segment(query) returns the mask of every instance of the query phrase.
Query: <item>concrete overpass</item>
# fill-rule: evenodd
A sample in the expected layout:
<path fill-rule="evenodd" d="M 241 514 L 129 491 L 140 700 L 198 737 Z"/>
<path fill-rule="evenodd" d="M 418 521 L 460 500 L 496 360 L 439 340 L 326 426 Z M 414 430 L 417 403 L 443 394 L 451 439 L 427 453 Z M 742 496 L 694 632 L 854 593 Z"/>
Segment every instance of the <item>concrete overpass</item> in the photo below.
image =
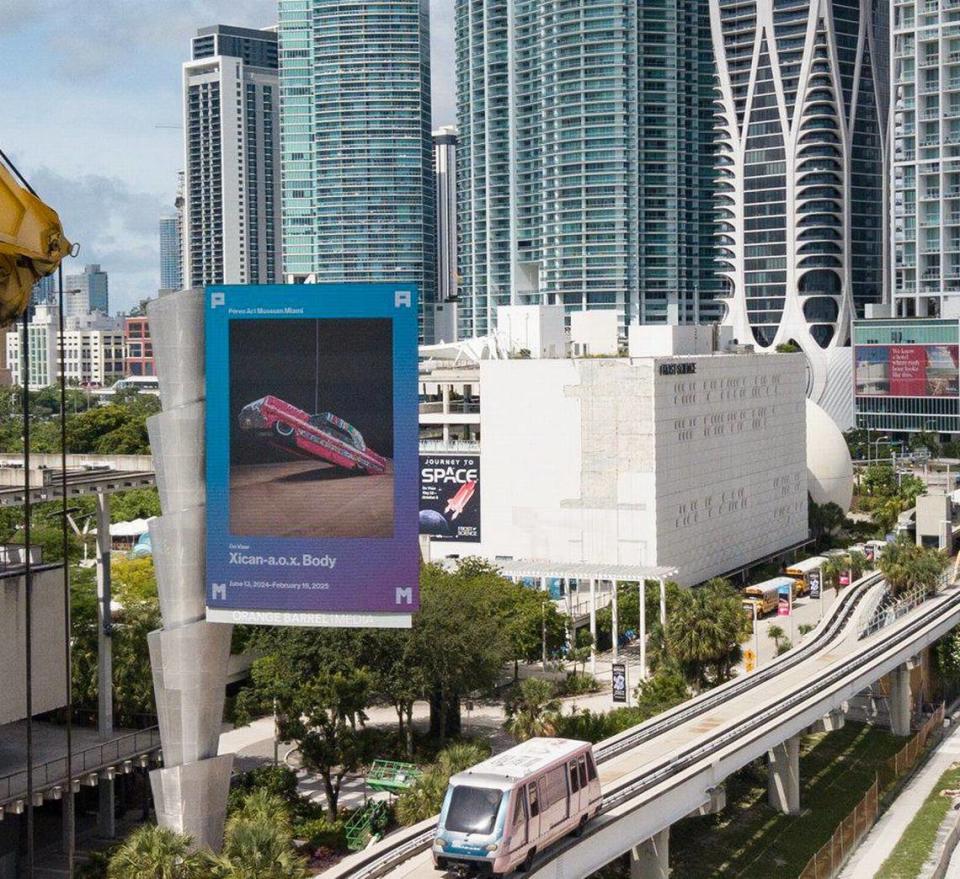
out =
<path fill-rule="evenodd" d="M 605 796 L 603 810 L 578 839 L 570 838 L 551 847 L 537 859 L 529 875 L 543 879 L 581 879 L 628 851 L 632 856 L 632 875 L 638 879 L 667 879 L 670 825 L 693 812 L 719 809 L 724 806 L 723 782 L 727 777 L 758 757 L 768 757 L 770 804 L 786 813 L 800 810 L 799 735 L 810 728 L 836 728 L 843 723 L 845 705 L 858 692 L 892 671 L 891 718 L 895 735 L 910 734 L 909 668 L 912 658 L 960 621 L 960 587 L 954 585 L 900 615 L 884 610 L 889 625 L 877 626 L 878 593 L 886 589 L 880 574 L 872 574 L 845 591 L 807 641 L 762 670 L 726 684 L 595 747 Z M 361 879 L 436 876 L 429 851 L 436 819 L 392 835 L 366 851 L 347 859 L 325 875 Z"/>

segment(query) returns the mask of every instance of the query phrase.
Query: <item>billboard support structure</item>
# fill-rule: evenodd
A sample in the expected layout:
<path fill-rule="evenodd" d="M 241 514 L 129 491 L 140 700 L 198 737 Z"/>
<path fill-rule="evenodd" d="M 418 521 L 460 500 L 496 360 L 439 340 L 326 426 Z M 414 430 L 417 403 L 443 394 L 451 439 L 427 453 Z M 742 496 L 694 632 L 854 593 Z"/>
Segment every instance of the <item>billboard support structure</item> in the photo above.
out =
<path fill-rule="evenodd" d="M 149 634 L 148 641 L 165 766 L 149 773 L 159 826 L 192 836 L 194 847 L 218 851 L 222 843 L 233 756 L 218 754 L 232 626 L 208 623 L 205 619 L 204 540 L 205 481 L 204 476 L 204 427 L 203 290 L 188 290 L 155 299 L 147 308 L 159 379 L 162 412 L 149 418 L 147 425 L 154 458 L 162 515 L 150 524 L 163 628 Z"/>

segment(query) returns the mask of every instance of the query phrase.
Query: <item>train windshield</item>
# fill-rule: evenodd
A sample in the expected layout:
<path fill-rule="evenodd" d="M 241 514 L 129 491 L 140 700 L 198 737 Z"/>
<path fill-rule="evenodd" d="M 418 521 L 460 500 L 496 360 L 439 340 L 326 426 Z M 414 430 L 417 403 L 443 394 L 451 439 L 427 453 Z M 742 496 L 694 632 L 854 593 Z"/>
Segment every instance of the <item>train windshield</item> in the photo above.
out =
<path fill-rule="evenodd" d="M 458 785 L 453 788 L 446 816 L 445 830 L 464 833 L 489 834 L 493 831 L 503 795 L 501 790 Z"/>

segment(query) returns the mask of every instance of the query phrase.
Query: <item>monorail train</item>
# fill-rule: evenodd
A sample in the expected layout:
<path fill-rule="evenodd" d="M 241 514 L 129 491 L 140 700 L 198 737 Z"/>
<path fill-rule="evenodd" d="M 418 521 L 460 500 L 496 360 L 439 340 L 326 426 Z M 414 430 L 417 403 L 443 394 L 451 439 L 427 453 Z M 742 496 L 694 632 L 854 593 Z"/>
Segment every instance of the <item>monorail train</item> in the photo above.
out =
<path fill-rule="evenodd" d="M 295 406 L 269 394 L 246 405 L 239 414 L 240 428 L 265 434 L 276 444 L 292 452 L 321 459 L 358 473 L 383 474 L 386 469 L 386 459 L 367 447 L 361 433 L 342 418 L 328 412 L 311 415 Z"/>
<path fill-rule="evenodd" d="M 517 869 L 529 870 L 535 856 L 567 833 L 579 833 L 589 819 L 600 812 L 602 796 L 591 744 L 584 742 L 554 738 L 534 738 L 452 777 L 444 801 L 433 846 L 435 869 L 452 871 L 462 876 L 502 877 Z"/>

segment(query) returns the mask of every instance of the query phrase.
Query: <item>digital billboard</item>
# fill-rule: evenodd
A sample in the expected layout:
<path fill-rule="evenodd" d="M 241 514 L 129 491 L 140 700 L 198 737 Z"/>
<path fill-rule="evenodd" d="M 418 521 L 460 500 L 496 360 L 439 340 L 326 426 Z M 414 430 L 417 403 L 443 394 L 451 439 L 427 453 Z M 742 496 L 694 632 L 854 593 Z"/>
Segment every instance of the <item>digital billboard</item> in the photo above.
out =
<path fill-rule="evenodd" d="M 420 534 L 430 536 L 433 540 L 461 542 L 479 542 L 481 538 L 480 489 L 480 455 L 420 454 L 420 503 L 419 512 Z"/>
<path fill-rule="evenodd" d="M 921 397 L 944 397 L 960 395 L 960 368 L 958 364 L 958 345 L 871 345 L 855 347 L 855 382 L 857 396 Z"/>
<path fill-rule="evenodd" d="M 206 291 L 206 349 L 207 595 L 208 619 L 215 622 L 317 626 L 407 626 L 418 605 L 419 548 L 417 523 L 418 457 L 417 347 L 417 296 L 410 285 L 213 286 Z"/>

